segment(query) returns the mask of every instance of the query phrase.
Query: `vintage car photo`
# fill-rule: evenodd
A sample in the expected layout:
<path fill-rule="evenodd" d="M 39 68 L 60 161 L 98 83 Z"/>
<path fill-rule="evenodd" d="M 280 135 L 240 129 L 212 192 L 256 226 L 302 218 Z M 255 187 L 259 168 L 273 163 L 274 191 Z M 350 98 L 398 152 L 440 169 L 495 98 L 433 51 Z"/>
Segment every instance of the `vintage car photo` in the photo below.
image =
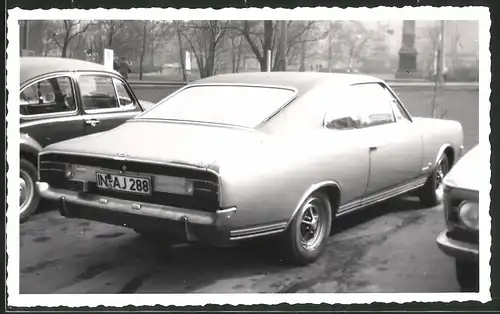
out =
<path fill-rule="evenodd" d="M 39 155 L 40 194 L 45 198 L 56 202 L 61 214 L 69 218 L 80 218 L 128 227 L 143 235 L 204 242 L 216 245 L 227 245 L 240 240 L 274 234 L 279 239 L 283 257 L 291 263 L 302 265 L 313 262 L 319 257 L 330 234 L 332 219 L 407 192 L 414 192 L 427 207 L 439 204 L 443 196 L 443 178 L 461 156 L 463 147 L 463 130 L 459 122 L 449 120 L 411 117 L 392 89 L 382 80 L 369 76 L 354 74 L 264 72 L 217 75 L 196 81 L 172 94 L 148 110 L 114 129 L 49 145 Z"/>
<path fill-rule="evenodd" d="M 477 176 L 472 175 L 478 165 L 481 147 L 476 146 L 466 154 L 446 176 L 443 182 L 444 188 L 444 197 L 443 201 L 445 217 L 447 229 L 440 234 L 437 239 L 437 243 L 439 247 L 445 254 L 455 258 L 456 264 L 456 273 L 457 279 L 462 289 L 466 291 L 476 291 L 479 287 L 479 200 L 479 182 Z"/>
<path fill-rule="evenodd" d="M 102 65 L 90 62 L 66 58 L 30 57 L 20 57 L 20 168 L 20 220 L 25 222 L 36 210 L 40 201 L 40 197 L 35 185 L 37 177 L 37 155 L 46 145 L 65 140 L 111 129 L 142 112 L 145 107 L 152 107 L 152 103 L 145 101 L 138 101 L 129 85 L 117 71 L 109 70 Z"/>

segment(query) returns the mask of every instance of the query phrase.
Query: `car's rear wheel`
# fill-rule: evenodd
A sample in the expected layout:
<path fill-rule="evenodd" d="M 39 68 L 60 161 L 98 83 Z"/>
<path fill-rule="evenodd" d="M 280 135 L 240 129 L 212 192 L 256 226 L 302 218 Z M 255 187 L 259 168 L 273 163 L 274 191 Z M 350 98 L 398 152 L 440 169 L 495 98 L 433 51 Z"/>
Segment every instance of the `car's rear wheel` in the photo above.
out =
<path fill-rule="evenodd" d="M 440 158 L 434 170 L 423 187 L 418 191 L 419 198 L 422 203 L 426 206 L 435 206 L 442 202 L 444 191 L 444 187 L 443 180 L 446 175 L 449 171 L 449 162 L 445 153 Z"/>
<path fill-rule="evenodd" d="M 25 159 L 21 158 L 20 163 L 20 176 L 19 174 L 20 182 L 20 221 L 23 222 L 33 215 L 36 211 L 40 201 L 40 196 L 36 187 L 37 170 L 34 165 Z"/>
<path fill-rule="evenodd" d="M 477 292 L 479 288 L 479 268 L 478 263 L 466 261 L 456 260 L 456 272 L 457 280 L 463 292 Z"/>
<path fill-rule="evenodd" d="M 304 202 L 292 220 L 286 231 L 282 236 L 282 246 L 285 260 L 291 264 L 302 265 L 306 265 L 315 261 L 321 254 L 324 248 L 326 240 L 330 232 L 332 216 L 331 206 L 327 194 L 320 192 L 313 192 Z"/>

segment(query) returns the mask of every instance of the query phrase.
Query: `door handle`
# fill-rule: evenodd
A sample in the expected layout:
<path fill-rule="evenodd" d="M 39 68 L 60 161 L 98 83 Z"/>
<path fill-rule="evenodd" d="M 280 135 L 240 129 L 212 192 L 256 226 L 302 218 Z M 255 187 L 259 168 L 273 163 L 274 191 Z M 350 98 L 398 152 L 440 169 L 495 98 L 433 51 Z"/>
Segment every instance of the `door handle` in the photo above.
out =
<path fill-rule="evenodd" d="M 85 120 L 85 122 L 86 124 L 91 126 L 94 127 L 98 124 L 100 123 L 100 121 L 95 119 L 91 119 L 89 120 Z"/>

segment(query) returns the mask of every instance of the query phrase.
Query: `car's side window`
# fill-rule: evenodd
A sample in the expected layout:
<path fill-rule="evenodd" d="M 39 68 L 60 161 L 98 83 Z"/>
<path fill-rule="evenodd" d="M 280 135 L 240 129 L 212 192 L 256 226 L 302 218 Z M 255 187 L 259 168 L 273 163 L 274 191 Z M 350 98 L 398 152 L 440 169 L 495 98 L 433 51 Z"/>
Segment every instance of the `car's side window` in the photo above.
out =
<path fill-rule="evenodd" d="M 67 112 L 72 112 L 76 111 L 76 104 L 74 96 L 71 78 L 66 76 L 62 76 L 60 77 L 55 77 L 36 82 L 23 89 L 20 94 L 20 114 L 24 116 L 30 116 L 42 114 L 53 114 Z"/>
<path fill-rule="evenodd" d="M 101 75 L 83 75 L 78 78 L 78 80 L 83 107 L 85 111 L 104 110 L 119 108 L 120 106 L 114 85 L 112 77 Z"/>
<path fill-rule="evenodd" d="M 338 93 L 334 101 L 329 104 L 325 113 L 324 120 L 324 127 L 334 130 L 349 130 L 356 129 L 360 127 L 360 118 L 358 113 L 358 109 L 352 98 L 346 91 Z M 324 99 L 332 99 L 326 97 Z"/>
<path fill-rule="evenodd" d="M 384 87 L 377 83 L 368 83 L 366 84 L 358 84 L 350 87 L 356 103 L 359 109 L 361 121 L 361 127 L 363 128 L 370 127 L 392 123 L 396 121 L 392 107 L 387 92 Z"/>
<path fill-rule="evenodd" d="M 135 107 L 135 103 L 134 99 L 129 91 L 125 85 L 125 83 L 119 79 L 113 78 L 113 80 L 116 90 L 118 97 L 119 102 L 121 107 Z"/>

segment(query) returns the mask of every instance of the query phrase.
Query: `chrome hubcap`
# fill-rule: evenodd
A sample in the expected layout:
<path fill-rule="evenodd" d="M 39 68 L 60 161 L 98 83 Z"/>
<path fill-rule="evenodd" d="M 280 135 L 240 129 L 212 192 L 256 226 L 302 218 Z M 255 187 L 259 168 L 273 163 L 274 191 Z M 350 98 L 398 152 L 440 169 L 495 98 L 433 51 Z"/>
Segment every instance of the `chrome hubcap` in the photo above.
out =
<path fill-rule="evenodd" d="M 306 205 L 305 204 L 301 219 L 300 226 L 300 239 L 302 247 L 306 250 L 314 250 L 321 242 L 325 228 L 323 225 L 324 217 L 323 217 L 325 209 L 324 208 L 324 204 L 322 200 L 317 198 L 310 199 Z"/>
<path fill-rule="evenodd" d="M 34 196 L 34 184 L 33 182 L 27 173 L 22 170 L 21 169 L 20 176 L 20 210 L 22 214 L 29 206 Z"/>

